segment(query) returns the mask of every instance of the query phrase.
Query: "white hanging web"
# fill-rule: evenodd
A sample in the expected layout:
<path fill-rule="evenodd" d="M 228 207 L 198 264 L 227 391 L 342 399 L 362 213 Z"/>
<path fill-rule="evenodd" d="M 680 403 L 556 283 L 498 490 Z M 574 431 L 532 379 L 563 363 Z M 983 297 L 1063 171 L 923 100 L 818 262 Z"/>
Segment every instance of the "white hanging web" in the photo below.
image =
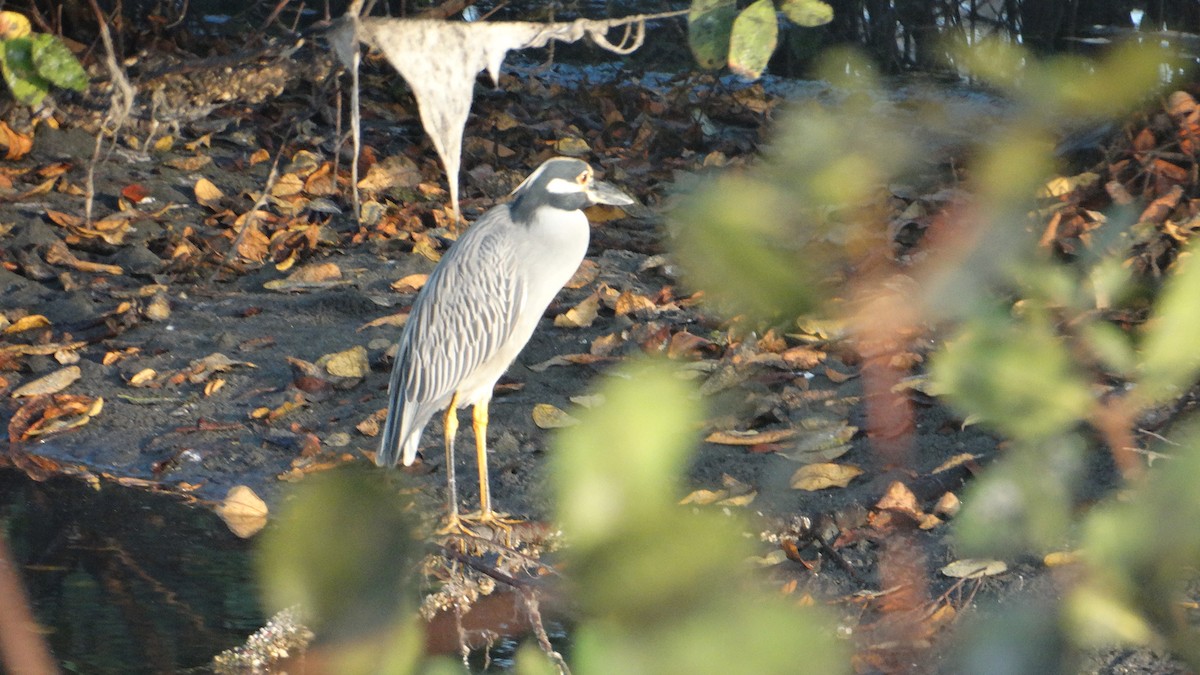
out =
<path fill-rule="evenodd" d="M 463 134 L 472 101 L 476 74 L 486 69 L 494 82 L 498 83 L 500 66 L 509 50 L 546 46 L 551 40 L 574 42 L 588 35 L 602 48 L 620 54 L 628 54 L 642 45 L 645 35 L 645 21 L 684 14 L 687 10 L 653 15 L 639 15 L 608 20 L 582 19 L 561 23 L 493 22 L 456 22 L 436 20 L 359 17 L 351 13 L 331 36 L 336 52 L 348 68 L 356 68 L 357 49 L 354 39 L 379 49 L 411 87 L 418 104 L 422 125 L 432 141 L 446 171 L 454 213 L 460 218 L 458 181 Z M 609 29 L 624 26 L 625 34 L 620 44 L 613 44 L 605 37 Z"/>

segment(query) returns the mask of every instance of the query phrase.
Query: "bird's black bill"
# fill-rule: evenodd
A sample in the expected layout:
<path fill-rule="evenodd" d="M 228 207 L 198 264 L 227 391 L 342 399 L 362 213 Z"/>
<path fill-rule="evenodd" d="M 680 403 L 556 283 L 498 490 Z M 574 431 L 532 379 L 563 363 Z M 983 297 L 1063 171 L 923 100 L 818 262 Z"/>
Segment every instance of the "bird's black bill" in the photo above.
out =
<path fill-rule="evenodd" d="M 635 200 L 610 184 L 600 181 L 594 181 L 588 188 L 589 195 L 594 202 L 599 203 L 619 206 L 623 205 L 634 204 Z"/>

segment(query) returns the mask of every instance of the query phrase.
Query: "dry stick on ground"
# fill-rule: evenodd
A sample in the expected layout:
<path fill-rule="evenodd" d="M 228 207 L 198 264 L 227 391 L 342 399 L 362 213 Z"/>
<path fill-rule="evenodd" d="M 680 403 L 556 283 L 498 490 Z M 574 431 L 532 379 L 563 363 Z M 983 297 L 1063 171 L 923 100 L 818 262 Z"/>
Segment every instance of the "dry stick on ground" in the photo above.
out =
<path fill-rule="evenodd" d="M 295 129 L 294 124 L 280 145 L 280 149 L 276 153 L 268 176 L 262 192 L 252 207 L 247 213 L 241 227 L 238 231 L 223 260 L 224 265 L 230 266 L 244 238 L 247 231 L 256 226 L 259 219 L 258 212 L 264 208 L 279 177 L 279 166 L 283 153 L 283 149 L 293 137 Z"/>
<path fill-rule="evenodd" d="M 97 133 L 94 151 L 88 166 L 85 190 L 85 222 L 91 226 L 95 196 L 95 170 L 99 163 L 105 132 L 109 131 L 113 136 L 114 147 L 117 141 L 117 132 L 125 124 L 133 107 L 136 92 L 118 63 L 105 16 L 95 0 L 88 1 L 97 19 L 101 37 L 105 48 L 105 64 L 109 72 L 113 88 L 108 109 Z"/>

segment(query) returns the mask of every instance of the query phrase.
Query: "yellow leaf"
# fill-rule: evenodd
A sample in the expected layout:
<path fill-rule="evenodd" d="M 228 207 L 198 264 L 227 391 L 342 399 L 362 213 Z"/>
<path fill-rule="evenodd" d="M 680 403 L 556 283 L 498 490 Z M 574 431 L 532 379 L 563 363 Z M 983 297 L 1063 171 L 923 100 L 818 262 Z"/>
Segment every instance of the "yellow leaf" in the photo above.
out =
<path fill-rule="evenodd" d="M 28 18 L 19 13 L 10 11 L 4 11 L 0 13 L 0 40 L 10 40 L 27 36 L 31 31 L 31 24 Z"/>
<path fill-rule="evenodd" d="M 562 428 L 577 425 L 579 421 L 564 411 L 550 404 L 536 404 L 532 412 L 532 417 L 535 425 L 542 429 Z"/>
<path fill-rule="evenodd" d="M 338 377 L 355 378 L 362 378 L 369 374 L 370 370 L 366 349 L 361 346 L 355 346 L 347 350 L 340 352 L 326 355 L 317 360 L 316 365 L 323 368 L 330 374 Z"/>
<path fill-rule="evenodd" d="M 948 564 L 939 570 L 944 576 L 955 578 L 967 578 L 972 579 L 993 576 L 1007 571 L 1007 564 L 1003 561 L 987 559 L 961 559 Z"/>
<path fill-rule="evenodd" d="M 271 195 L 275 197 L 285 197 L 298 194 L 302 192 L 304 188 L 304 182 L 300 177 L 293 173 L 288 173 L 280 177 L 271 188 Z"/>
<path fill-rule="evenodd" d="M 1056 177 L 1048 181 L 1037 193 L 1038 198 L 1054 198 L 1064 196 L 1079 189 L 1095 184 L 1101 178 L 1097 173 L 1086 172 L 1070 177 Z"/>
<path fill-rule="evenodd" d="M 214 204 L 224 197 L 224 193 L 214 184 L 206 178 L 200 178 L 195 185 L 194 190 L 197 201 L 201 204 L 207 206 Z"/>
<path fill-rule="evenodd" d="M 1081 561 L 1081 557 L 1078 551 L 1058 551 L 1046 554 L 1043 559 L 1043 563 L 1048 567 L 1058 567 L 1077 564 Z"/>
<path fill-rule="evenodd" d="M 204 396 L 209 397 L 220 389 L 225 385 L 226 381 L 224 378 L 214 378 L 206 383 L 204 389 Z"/>
<path fill-rule="evenodd" d="M 844 465 L 829 463 L 818 463 L 801 467 L 792 475 L 790 483 L 792 488 L 810 491 L 815 491 L 835 487 L 845 487 L 856 477 L 864 473 L 861 469 L 852 465 Z"/>
<path fill-rule="evenodd" d="M 582 156 L 590 152 L 590 148 L 585 140 L 578 137 L 571 136 L 559 140 L 555 142 L 554 146 L 558 154 L 576 157 Z"/>
<path fill-rule="evenodd" d="M 410 274 L 396 281 L 391 284 L 391 289 L 399 293 L 412 293 L 418 291 L 424 286 L 428 279 L 429 274 Z"/>
<path fill-rule="evenodd" d="M 156 371 L 151 368 L 145 368 L 132 376 L 129 380 L 129 385 L 136 387 L 141 387 L 153 380 L 157 375 Z"/>
<path fill-rule="evenodd" d="M 362 325 L 358 330 L 359 331 L 370 328 L 383 327 L 403 327 L 407 321 L 409 316 L 409 312 L 405 311 L 384 316 L 370 321 Z"/>
<path fill-rule="evenodd" d="M 678 502 L 681 506 L 690 504 L 699 505 L 710 505 L 728 497 L 728 491 L 724 490 L 718 490 L 698 489 L 690 493 Z"/>
<path fill-rule="evenodd" d="M 747 446 L 769 443 L 775 443 L 792 438 L 799 432 L 795 428 L 783 428 L 759 432 L 755 431 L 739 431 L 733 430 L 713 432 L 703 440 L 707 442 L 724 445 Z"/>
<path fill-rule="evenodd" d="M 211 147 L 212 134 L 208 133 L 191 142 L 185 143 L 184 148 L 192 153 L 202 147 L 206 148 Z"/>
<path fill-rule="evenodd" d="M 47 317 L 35 314 L 22 317 L 17 320 L 3 330 L 4 333 L 16 333 L 39 328 L 49 327 L 51 324 Z"/>
<path fill-rule="evenodd" d="M 242 485 L 238 485 L 231 488 L 223 501 L 216 509 L 218 514 L 234 534 L 241 538 L 248 538 L 260 531 L 267 524 L 268 516 L 268 508 L 265 502 L 249 487 Z"/>
<path fill-rule="evenodd" d="M 153 146 L 153 149 L 158 152 L 169 152 L 173 147 L 175 139 L 170 135 L 165 135 L 156 140 Z"/>
<path fill-rule="evenodd" d="M 629 289 L 620 294 L 616 301 L 615 308 L 615 313 L 619 316 L 624 316 L 630 314 L 653 314 L 657 312 L 657 307 L 651 299 L 645 296 L 633 293 Z"/>
<path fill-rule="evenodd" d="M 566 312 L 555 317 L 554 322 L 555 327 L 579 328 L 591 326 L 597 317 L 600 303 L 598 294 L 594 293 L 586 298 L 577 305 Z"/>
<path fill-rule="evenodd" d="M 944 461 L 929 473 L 936 474 L 956 467 L 971 461 L 978 459 L 977 455 L 966 453 L 960 453 L 951 457 Z"/>

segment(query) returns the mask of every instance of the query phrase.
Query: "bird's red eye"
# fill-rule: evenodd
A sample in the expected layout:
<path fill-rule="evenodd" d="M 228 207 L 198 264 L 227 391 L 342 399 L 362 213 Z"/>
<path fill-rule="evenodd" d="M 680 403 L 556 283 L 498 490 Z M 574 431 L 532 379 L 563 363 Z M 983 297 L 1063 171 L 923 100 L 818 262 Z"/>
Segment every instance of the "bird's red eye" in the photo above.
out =
<path fill-rule="evenodd" d="M 576 181 L 582 185 L 587 183 L 589 179 L 589 173 L 585 171 L 577 176 Z"/>

